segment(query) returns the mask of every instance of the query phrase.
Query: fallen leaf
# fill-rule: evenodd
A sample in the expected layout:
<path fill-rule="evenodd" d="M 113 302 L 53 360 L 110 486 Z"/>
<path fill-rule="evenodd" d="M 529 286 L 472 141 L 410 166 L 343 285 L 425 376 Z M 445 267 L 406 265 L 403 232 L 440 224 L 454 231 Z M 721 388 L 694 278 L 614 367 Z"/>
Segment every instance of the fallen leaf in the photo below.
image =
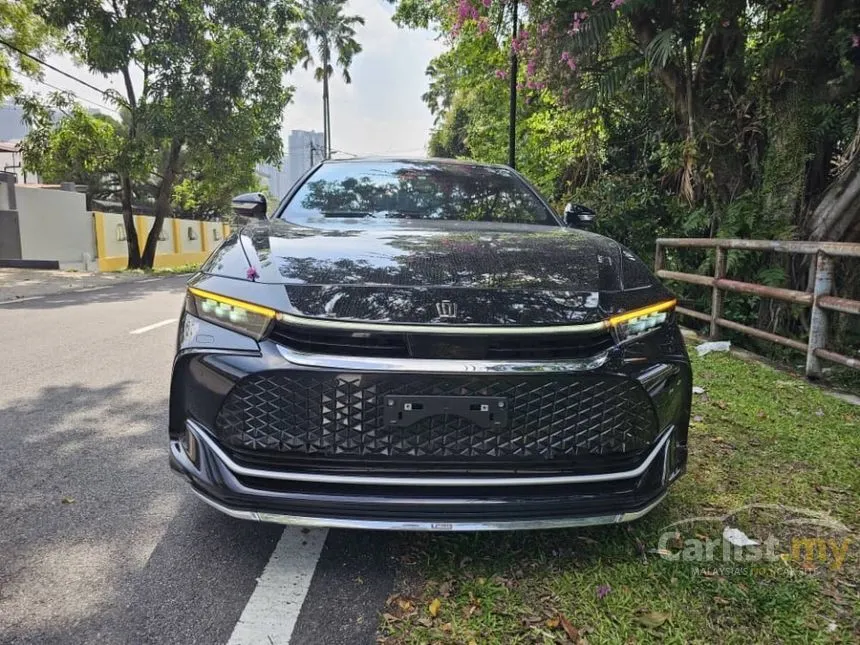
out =
<path fill-rule="evenodd" d="M 418 619 L 418 621 L 417 622 L 423 626 L 427 627 L 431 627 L 433 624 L 433 620 L 430 618 L 425 617 Z"/>
<path fill-rule="evenodd" d="M 453 628 L 452 623 L 448 622 L 441 626 L 441 630 L 445 632 L 449 632 L 453 630 Z"/>
<path fill-rule="evenodd" d="M 560 620 L 558 614 L 554 617 L 546 620 L 545 624 L 548 628 L 553 629 L 557 628 L 560 624 Z"/>
<path fill-rule="evenodd" d="M 692 389 L 692 393 L 695 394 L 704 394 L 705 390 L 705 389 L 699 386 L 693 386 Z"/>
<path fill-rule="evenodd" d="M 61 503 L 64 504 L 71 504 L 76 503 L 76 499 L 72 497 L 68 496 L 61 498 Z"/>
<path fill-rule="evenodd" d="M 405 612 L 411 611 L 414 607 L 413 603 L 410 600 L 398 597 L 397 603 L 401 610 Z"/>
<path fill-rule="evenodd" d="M 638 622 L 651 629 L 657 628 L 664 624 L 670 617 L 669 614 L 651 611 L 637 617 Z"/>
<path fill-rule="evenodd" d="M 580 636 L 579 632 L 569 621 L 563 614 L 559 614 L 561 625 L 567 635 L 573 643 L 578 644 L 580 641 Z"/>
<path fill-rule="evenodd" d="M 441 606 L 441 601 L 437 596 L 429 605 L 428 610 L 431 616 L 435 618 L 438 614 L 439 610 Z"/>
<path fill-rule="evenodd" d="M 440 595 L 444 597 L 448 597 L 450 595 L 452 587 L 452 583 L 449 581 L 445 581 L 440 585 L 439 590 Z"/>
<path fill-rule="evenodd" d="M 730 604 L 729 600 L 720 596 L 714 596 L 714 601 L 716 604 L 725 606 Z"/>
<path fill-rule="evenodd" d="M 382 613 L 383 617 L 386 621 L 391 622 L 396 622 L 400 620 L 401 619 L 397 617 L 390 613 Z"/>

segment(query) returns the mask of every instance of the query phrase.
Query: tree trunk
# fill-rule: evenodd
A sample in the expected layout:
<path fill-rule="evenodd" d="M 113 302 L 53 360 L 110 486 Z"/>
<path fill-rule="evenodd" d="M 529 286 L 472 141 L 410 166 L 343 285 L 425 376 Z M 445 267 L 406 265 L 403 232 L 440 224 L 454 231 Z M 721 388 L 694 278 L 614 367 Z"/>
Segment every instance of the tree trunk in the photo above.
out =
<path fill-rule="evenodd" d="M 153 226 L 149 233 L 141 259 L 141 264 L 143 268 L 151 269 L 154 264 L 158 241 L 165 217 L 170 213 L 170 203 L 173 187 L 178 173 L 179 159 L 182 146 L 182 141 L 174 137 L 171 144 L 158 193 L 156 200 Z"/>
<path fill-rule="evenodd" d="M 327 82 L 324 77 L 323 84 L 322 104 L 323 112 L 323 137 L 324 135 L 322 150 L 322 160 L 326 160 L 327 156 L 328 126 L 327 94 Z"/>
<path fill-rule="evenodd" d="M 860 241 L 860 180 L 860 154 L 856 154 L 840 176 L 825 191 L 817 206 L 811 214 L 808 223 L 809 239 L 852 242 Z"/>
<path fill-rule="evenodd" d="M 132 188 L 130 178 L 127 174 L 120 174 L 121 190 L 121 199 L 123 220 L 126 237 L 128 256 L 128 260 L 127 269 L 137 269 L 141 268 L 141 259 L 139 247 L 139 242 L 134 221 L 133 208 L 132 204 L 133 198 Z"/>
<path fill-rule="evenodd" d="M 331 129 L 329 103 L 329 96 L 328 73 L 327 74 L 328 65 L 327 61 L 324 61 L 323 93 L 324 115 L 324 138 L 325 158 L 328 159 L 331 153 Z"/>

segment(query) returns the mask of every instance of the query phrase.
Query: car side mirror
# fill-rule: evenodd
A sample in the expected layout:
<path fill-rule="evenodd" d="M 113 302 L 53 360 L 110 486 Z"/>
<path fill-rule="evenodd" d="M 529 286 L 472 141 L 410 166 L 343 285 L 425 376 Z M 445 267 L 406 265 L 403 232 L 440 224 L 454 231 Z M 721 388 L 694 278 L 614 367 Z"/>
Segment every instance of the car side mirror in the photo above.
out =
<path fill-rule="evenodd" d="M 578 228 L 588 230 L 593 226 L 596 215 L 595 211 L 585 206 L 568 202 L 564 209 L 564 220 L 566 225 L 573 228 Z"/>
<path fill-rule="evenodd" d="M 267 215 L 267 201 L 264 195 L 258 192 L 246 193 L 233 197 L 231 204 L 234 215 L 259 219 L 266 219 Z"/>

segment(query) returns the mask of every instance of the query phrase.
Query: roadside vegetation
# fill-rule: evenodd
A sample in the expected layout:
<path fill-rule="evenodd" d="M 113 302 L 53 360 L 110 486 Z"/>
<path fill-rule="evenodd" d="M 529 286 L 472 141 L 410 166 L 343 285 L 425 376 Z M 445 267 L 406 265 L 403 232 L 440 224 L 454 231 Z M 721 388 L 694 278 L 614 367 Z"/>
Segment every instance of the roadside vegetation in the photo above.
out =
<path fill-rule="evenodd" d="M 381 618 L 380 642 L 388 644 L 449 643 L 703 643 L 858 642 L 860 627 L 860 408 L 835 398 L 798 377 L 732 355 L 710 354 L 703 358 L 692 356 L 695 384 L 705 391 L 694 396 L 689 471 L 671 490 L 666 500 L 652 514 L 632 524 L 576 530 L 464 535 L 419 534 L 402 536 L 401 576 Z M 779 540 L 776 561 L 720 562 L 725 527 L 738 529 L 759 542 L 772 535 Z M 712 562 L 669 561 L 663 555 L 679 553 L 687 539 L 718 542 Z M 791 541 L 820 536 L 841 547 L 848 545 L 843 559 L 791 551 Z M 847 527 L 848 532 L 821 528 L 798 520 L 825 516 Z M 722 521 L 699 521 L 664 529 L 668 524 L 695 517 L 727 515 Z M 669 540 L 660 545 L 660 535 L 669 532 Z"/>

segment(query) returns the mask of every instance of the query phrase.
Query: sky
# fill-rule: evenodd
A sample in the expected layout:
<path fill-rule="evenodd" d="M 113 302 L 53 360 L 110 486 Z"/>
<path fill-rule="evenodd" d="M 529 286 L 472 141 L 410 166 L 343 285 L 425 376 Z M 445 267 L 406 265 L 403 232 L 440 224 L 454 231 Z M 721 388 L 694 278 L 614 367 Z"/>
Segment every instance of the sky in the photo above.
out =
<path fill-rule="evenodd" d="M 348 12 L 364 16 L 366 24 L 357 28 L 357 38 L 364 50 L 355 58 L 351 69 L 352 83 L 347 86 L 339 75 L 331 81 L 332 149 L 358 155 L 399 155 L 424 156 L 433 119 L 421 97 L 427 88 L 426 67 L 432 58 L 442 52 L 443 46 L 431 32 L 400 29 L 392 22 L 393 6 L 384 0 L 350 0 Z M 283 138 L 285 142 L 290 129 L 322 130 L 322 86 L 313 79 L 312 69 L 306 71 L 299 65 L 286 81 L 295 87 L 293 101 L 286 109 L 283 121 Z M 109 106 L 98 93 L 50 69 L 44 69 L 44 82 L 61 89 L 73 91 L 86 107 Z M 122 88 L 120 79 L 91 74 L 79 68 L 68 57 L 50 56 L 48 62 L 99 88 Z M 24 79 L 23 84 L 28 91 L 51 92 L 52 88 Z"/>

